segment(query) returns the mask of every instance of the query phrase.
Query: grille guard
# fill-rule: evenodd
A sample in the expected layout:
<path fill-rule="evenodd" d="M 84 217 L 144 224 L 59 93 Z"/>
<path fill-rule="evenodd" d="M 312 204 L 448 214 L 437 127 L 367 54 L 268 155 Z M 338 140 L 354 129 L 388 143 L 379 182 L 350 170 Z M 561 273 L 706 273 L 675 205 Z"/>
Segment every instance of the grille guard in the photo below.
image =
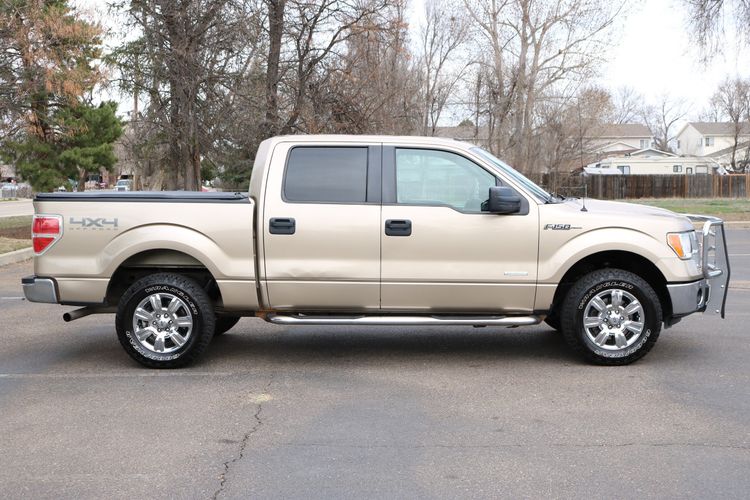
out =
<path fill-rule="evenodd" d="M 730 275 L 730 267 L 723 220 L 719 218 L 705 215 L 685 214 L 693 223 L 702 223 L 700 243 L 701 247 L 701 267 L 704 277 L 708 281 L 710 289 L 706 312 L 714 314 L 720 314 L 721 318 L 725 318 L 725 308 L 729 285 Z"/>

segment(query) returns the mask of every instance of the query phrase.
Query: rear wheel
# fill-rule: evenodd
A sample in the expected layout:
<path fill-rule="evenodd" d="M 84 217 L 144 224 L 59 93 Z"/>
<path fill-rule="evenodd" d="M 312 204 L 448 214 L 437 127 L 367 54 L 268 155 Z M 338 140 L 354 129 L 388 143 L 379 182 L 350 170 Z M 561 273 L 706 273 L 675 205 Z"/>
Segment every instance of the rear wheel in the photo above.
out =
<path fill-rule="evenodd" d="M 180 275 L 168 273 L 159 273 L 142 278 L 129 287 L 120 299 L 116 319 L 116 328 L 119 341 L 129 355 L 144 366 L 155 368 L 174 368 L 183 366 L 195 360 L 207 347 L 214 333 L 215 319 L 212 303 L 205 290 L 194 280 Z"/>
<path fill-rule="evenodd" d="M 588 274 L 579 279 L 570 290 L 565 298 L 561 312 L 561 328 L 567 343 L 591 362 L 604 365 L 624 365 L 634 362 L 648 353 L 658 339 L 662 321 L 661 306 L 657 294 L 645 280 L 630 272 L 616 269 L 605 269 Z"/>

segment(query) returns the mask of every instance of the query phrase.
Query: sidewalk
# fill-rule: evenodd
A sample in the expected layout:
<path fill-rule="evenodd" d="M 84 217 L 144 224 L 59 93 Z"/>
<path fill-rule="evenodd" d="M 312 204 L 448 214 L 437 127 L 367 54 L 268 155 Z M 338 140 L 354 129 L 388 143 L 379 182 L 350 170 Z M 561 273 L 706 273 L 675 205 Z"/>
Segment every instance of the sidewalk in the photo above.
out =
<path fill-rule="evenodd" d="M 18 250 L 2 254 L 0 254 L 0 267 L 24 261 L 33 258 L 33 248 L 25 248 Z"/>

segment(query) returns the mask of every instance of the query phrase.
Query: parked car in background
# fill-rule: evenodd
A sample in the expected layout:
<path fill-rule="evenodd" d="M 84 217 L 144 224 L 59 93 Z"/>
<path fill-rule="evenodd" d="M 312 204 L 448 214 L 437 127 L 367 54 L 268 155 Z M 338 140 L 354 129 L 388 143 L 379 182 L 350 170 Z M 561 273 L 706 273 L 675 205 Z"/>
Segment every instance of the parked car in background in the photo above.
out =
<path fill-rule="evenodd" d="M 123 192 L 132 191 L 132 180 L 128 179 L 120 179 L 122 180 L 118 180 L 115 186 L 115 190 L 119 192 Z"/>

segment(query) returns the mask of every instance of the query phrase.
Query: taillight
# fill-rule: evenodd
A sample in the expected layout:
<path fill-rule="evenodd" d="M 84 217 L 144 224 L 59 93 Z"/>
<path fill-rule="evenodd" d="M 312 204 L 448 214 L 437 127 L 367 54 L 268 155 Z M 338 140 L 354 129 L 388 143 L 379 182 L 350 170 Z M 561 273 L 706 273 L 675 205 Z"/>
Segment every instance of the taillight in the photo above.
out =
<path fill-rule="evenodd" d="M 40 255 L 62 237 L 62 217 L 58 215 L 35 215 L 33 219 L 32 228 L 32 235 L 33 249 L 35 254 Z"/>

